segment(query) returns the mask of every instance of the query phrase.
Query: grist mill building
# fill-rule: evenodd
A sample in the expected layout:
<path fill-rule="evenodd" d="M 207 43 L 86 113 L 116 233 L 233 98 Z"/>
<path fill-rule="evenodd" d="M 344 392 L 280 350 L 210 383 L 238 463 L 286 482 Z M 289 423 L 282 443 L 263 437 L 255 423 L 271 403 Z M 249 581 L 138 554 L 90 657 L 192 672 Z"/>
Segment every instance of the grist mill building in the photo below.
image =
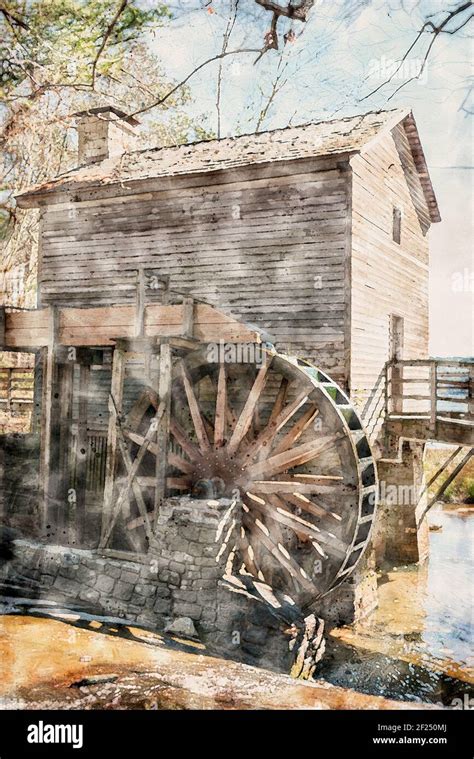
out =
<path fill-rule="evenodd" d="M 20 208 L 40 209 L 38 308 L 32 312 L 3 307 L 3 350 L 33 352 L 38 355 L 32 432 L 23 439 L 4 440 L 4 462 L 23 461 L 39 476 L 36 499 L 13 467 L 4 466 L 3 520 L 22 531 L 21 561 L 30 565 L 39 540 L 43 545 L 38 573 L 50 591 L 162 628 L 180 617 L 189 618 L 209 644 L 228 651 L 228 632 L 249 619 L 246 657 L 269 664 L 257 651 L 262 630 L 291 622 L 316 653 L 321 634 L 314 615 L 341 622 L 369 612 L 375 602 L 375 563 L 420 561 L 426 554 L 426 511 L 429 506 L 422 471 L 423 450 L 428 439 L 472 447 L 472 362 L 431 359 L 428 354 L 429 228 L 441 219 L 415 121 L 410 110 L 395 110 L 170 148 L 133 150 L 137 122 L 114 108 L 95 108 L 77 115 L 78 167 L 17 197 Z M 60 546 L 74 565 L 48 571 L 55 546 Z M 274 601 L 261 596 L 262 582 Z"/>

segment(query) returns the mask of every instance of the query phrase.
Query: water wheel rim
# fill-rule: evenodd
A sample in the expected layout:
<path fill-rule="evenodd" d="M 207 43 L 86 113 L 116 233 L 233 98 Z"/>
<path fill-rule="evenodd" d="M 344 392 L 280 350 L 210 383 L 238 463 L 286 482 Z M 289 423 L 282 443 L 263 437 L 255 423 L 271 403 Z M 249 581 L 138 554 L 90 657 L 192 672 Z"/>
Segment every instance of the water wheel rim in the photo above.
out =
<path fill-rule="evenodd" d="M 362 556 L 369 541 L 376 510 L 377 492 L 377 478 L 375 462 L 358 415 L 345 393 L 329 376 L 307 361 L 281 354 L 270 348 L 262 351 L 268 365 L 288 379 L 292 377 L 296 380 L 304 379 L 308 388 L 308 396 L 314 391 L 318 393 L 319 404 L 323 402 L 337 420 L 345 443 L 352 455 L 352 473 L 356 480 L 354 495 L 357 501 L 357 512 L 353 520 L 352 537 L 344 547 L 343 555 L 338 560 L 332 559 L 333 570 L 324 587 L 318 590 L 314 582 L 301 567 L 292 563 L 291 556 L 286 555 L 282 547 L 271 543 L 269 536 L 262 527 L 263 521 L 254 515 L 252 529 L 260 528 L 259 538 L 271 553 L 280 552 L 279 559 L 292 575 L 294 580 L 299 580 L 308 603 L 324 597 L 348 577 L 355 569 Z M 222 433 L 222 424 L 217 425 L 217 396 L 213 440 L 209 439 L 206 423 L 198 418 L 199 404 L 192 392 L 193 385 L 209 374 L 213 368 L 222 371 L 219 362 L 209 362 L 204 347 L 188 355 L 182 362 L 177 380 L 183 388 L 193 419 L 200 459 L 212 458 L 216 439 L 219 443 Z M 253 493 L 251 488 L 244 491 L 245 495 L 242 499 L 244 506 L 243 526 L 244 533 L 250 532 L 249 513 L 252 509 L 261 516 L 265 504 L 254 502 L 259 492 Z M 246 424 L 241 424 L 237 434 L 234 430 L 227 444 L 233 452 L 237 452 L 246 432 Z M 250 568 L 250 574 L 256 574 L 259 579 L 265 579 L 255 566 Z M 247 571 L 253 561 L 247 557 L 244 564 Z M 202 475 L 213 471 L 211 466 L 207 469 L 203 467 Z M 190 476 L 196 478 L 196 472 L 189 471 Z M 366 443 L 361 447 L 359 441 L 363 439 Z M 242 542 L 245 552 L 245 538 Z"/>

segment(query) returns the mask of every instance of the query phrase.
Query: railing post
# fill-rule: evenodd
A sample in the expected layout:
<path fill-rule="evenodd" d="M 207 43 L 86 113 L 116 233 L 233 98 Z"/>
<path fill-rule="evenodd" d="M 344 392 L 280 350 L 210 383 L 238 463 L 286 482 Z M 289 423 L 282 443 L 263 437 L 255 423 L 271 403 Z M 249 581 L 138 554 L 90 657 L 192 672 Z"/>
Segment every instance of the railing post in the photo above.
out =
<path fill-rule="evenodd" d="M 474 416 L 474 364 L 470 364 L 469 369 L 469 377 L 468 400 L 468 417 L 473 420 Z"/>
<path fill-rule="evenodd" d="M 431 361 L 430 364 L 430 429 L 436 438 L 437 418 L 437 368 L 436 361 Z"/>
<path fill-rule="evenodd" d="M 7 414 L 10 414 L 12 409 L 12 393 L 13 375 L 13 371 L 11 367 L 6 369 L 7 374 L 6 379 L 6 410 Z"/>
<path fill-rule="evenodd" d="M 401 363 L 394 358 L 392 365 L 391 378 L 392 411 L 393 414 L 403 414 L 403 368 Z"/>

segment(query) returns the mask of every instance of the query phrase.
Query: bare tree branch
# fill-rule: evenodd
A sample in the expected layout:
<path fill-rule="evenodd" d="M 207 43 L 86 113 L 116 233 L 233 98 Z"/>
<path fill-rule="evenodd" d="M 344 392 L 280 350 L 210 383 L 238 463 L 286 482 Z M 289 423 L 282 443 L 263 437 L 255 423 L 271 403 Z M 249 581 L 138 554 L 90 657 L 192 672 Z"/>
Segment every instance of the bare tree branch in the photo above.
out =
<path fill-rule="evenodd" d="M 102 41 L 92 65 L 91 80 L 92 89 L 95 84 L 97 67 L 101 56 L 114 29 L 120 17 L 124 11 L 128 3 L 128 0 L 121 0 L 120 4 L 113 18 L 107 28 L 103 36 Z"/>
<path fill-rule="evenodd" d="M 223 58 L 219 62 L 217 82 L 216 107 L 217 111 L 217 137 L 221 138 L 221 101 L 222 85 L 223 63 Z M 235 4 L 231 10 L 224 34 L 223 43 L 221 52 L 225 53 L 227 50 L 230 38 L 235 24 L 238 8 L 239 0 L 235 0 Z"/>
<path fill-rule="evenodd" d="M 410 82 L 420 77 L 425 69 L 428 58 L 433 46 L 440 34 L 454 34 L 464 27 L 474 17 L 474 13 L 470 15 L 459 25 L 453 29 L 446 28 L 452 20 L 461 14 L 472 6 L 471 0 L 461 4 L 450 11 L 446 11 L 447 14 L 443 21 L 437 25 L 430 20 L 425 20 L 421 28 L 418 32 L 414 40 L 404 54 L 396 68 L 387 79 L 361 99 L 361 102 L 367 99 L 379 91 L 393 80 L 424 33 L 428 32 L 433 35 L 424 56 L 422 64 L 417 75 L 412 77 L 404 82 L 390 95 L 389 100 L 406 85 Z"/>
<path fill-rule="evenodd" d="M 218 54 L 206 60 L 197 66 L 182 80 L 173 87 L 163 96 L 151 103 L 133 112 L 128 114 L 128 117 L 134 117 L 150 110 L 155 107 L 159 106 L 166 102 L 173 94 L 182 87 L 197 73 L 212 62 L 219 60 L 232 55 L 254 53 L 262 52 L 258 49 L 254 48 L 242 48 L 236 50 L 228 51 Z"/>
<path fill-rule="evenodd" d="M 292 4 L 290 1 L 286 7 L 280 5 L 270 0 L 255 0 L 257 4 L 272 12 L 276 16 L 282 16 L 298 20 L 305 22 L 310 11 L 314 4 L 314 0 L 303 0 L 298 4 Z"/>
<path fill-rule="evenodd" d="M 277 95 L 286 84 L 289 79 L 283 79 L 284 72 L 288 66 L 288 59 L 282 67 L 281 64 L 283 59 L 280 58 L 277 71 L 277 74 L 273 81 L 270 93 L 265 104 L 261 109 L 256 123 L 255 132 L 259 132 L 264 121 Z"/>
<path fill-rule="evenodd" d="M 268 50 L 273 49 L 278 50 L 279 44 L 277 27 L 280 16 L 304 22 L 306 22 L 308 15 L 314 4 L 314 0 L 303 0 L 297 4 L 292 4 L 290 0 L 287 6 L 282 6 L 272 0 L 255 0 L 256 3 L 272 13 L 272 18 L 270 30 L 265 34 L 264 43 L 264 47 L 255 61 L 256 64 L 260 59 Z"/>
<path fill-rule="evenodd" d="M 21 18 L 10 10 L 9 10 L 2 4 L 0 7 L 0 12 L 4 17 L 7 22 L 12 26 L 17 26 L 22 28 L 23 30 L 28 31 L 29 27 L 27 23 Z"/>

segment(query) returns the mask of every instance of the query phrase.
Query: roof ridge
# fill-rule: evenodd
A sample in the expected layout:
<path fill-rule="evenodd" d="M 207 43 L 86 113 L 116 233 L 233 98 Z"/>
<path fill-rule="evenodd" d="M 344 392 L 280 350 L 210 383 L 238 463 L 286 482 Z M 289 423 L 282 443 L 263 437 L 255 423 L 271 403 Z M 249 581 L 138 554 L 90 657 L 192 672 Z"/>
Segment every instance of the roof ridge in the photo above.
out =
<path fill-rule="evenodd" d="M 278 127 L 274 129 L 262 130 L 258 132 L 248 132 L 241 134 L 224 137 L 207 139 L 202 139 L 189 142 L 170 145 L 159 146 L 142 148 L 138 150 L 129 151 L 126 155 L 142 154 L 146 152 L 151 152 L 190 146 L 189 147 L 212 142 L 221 143 L 227 140 L 237 140 L 246 137 L 251 137 L 289 131 L 322 124 L 332 124 L 336 122 L 345 122 L 372 115 L 401 113 L 407 110 L 406 108 L 398 107 L 399 108 L 371 110 L 339 118 L 325 119 L 323 118 L 317 121 L 310 121 L 295 125 L 283 127 Z"/>

